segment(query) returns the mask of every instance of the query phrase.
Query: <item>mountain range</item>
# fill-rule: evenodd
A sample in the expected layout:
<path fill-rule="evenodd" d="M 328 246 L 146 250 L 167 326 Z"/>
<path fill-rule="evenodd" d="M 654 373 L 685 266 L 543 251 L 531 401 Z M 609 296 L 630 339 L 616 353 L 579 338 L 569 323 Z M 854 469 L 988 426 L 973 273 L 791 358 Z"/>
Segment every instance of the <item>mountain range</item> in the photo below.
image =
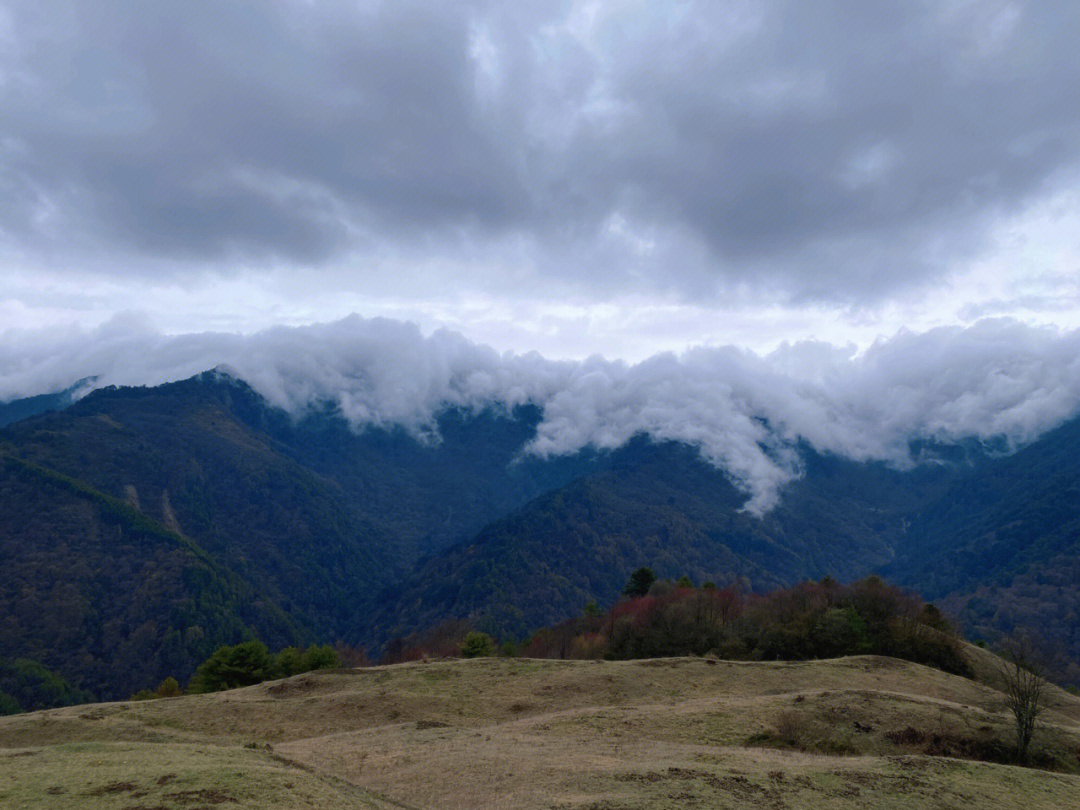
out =
<path fill-rule="evenodd" d="M 271 405 L 242 380 L 217 370 L 191 378 L 154 387 L 101 388 L 77 399 L 73 390 L 0 406 L 0 657 L 36 660 L 98 698 L 124 697 L 171 674 L 183 682 L 217 645 L 258 637 L 272 647 L 341 641 L 377 653 L 387 641 L 455 618 L 502 637 L 515 638 L 579 612 L 588 601 L 611 603 L 633 569 L 646 564 L 663 577 L 683 576 L 757 590 L 828 576 L 844 581 L 877 573 L 940 604 L 971 638 L 993 641 L 1004 632 L 1036 635 L 1066 681 L 1080 681 L 1080 420 L 1069 421 L 1013 453 L 984 442 L 911 444 L 913 463 L 903 468 L 820 453 L 805 443 L 792 448 L 801 474 L 782 489 L 779 504 L 761 516 L 744 509 L 748 495 L 692 446 L 639 434 L 619 448 L 540 457 L 526 450 L 544 414 L 536 406 L 443 409 L 426 432 L 385 424 L 355 429 L 333 404 L 295 416 Z"/>

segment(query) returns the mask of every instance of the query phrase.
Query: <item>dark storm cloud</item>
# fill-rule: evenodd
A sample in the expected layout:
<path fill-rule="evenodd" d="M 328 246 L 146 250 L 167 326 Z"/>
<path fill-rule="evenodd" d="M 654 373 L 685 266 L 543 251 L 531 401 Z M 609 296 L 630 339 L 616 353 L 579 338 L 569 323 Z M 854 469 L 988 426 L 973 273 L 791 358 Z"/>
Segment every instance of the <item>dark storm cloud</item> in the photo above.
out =
<path fill-rule="evenodd" d="M 106 5 L 80 3 L 65 13 L 35 3 L 33 13 L 16 14 L 15 32 L 24 48 L 4 92 L 8 137 L 16 143 L 4 163 L 21 199 L 56 205 L 95 236 L 120 240 L 149 251 L 208 257 L 233 252 L 274 253 L 305 262 L 324 260 L 346 246 L 356 225 L 455 222 L 463 217 L 497 222 L 512 202 L 487 133 L 469 121 L 470 87 L 465 19 L 417 19 L 404 7 L 369 15 L 298 5 L 130 2 Z M 34 219 L 27 211 L 15 223 Z"/>
<path fill-rule="evenodd" d="M 1080 149 L 1080 7 L 1071 2 L 745 3 L 490 6 L 484 3 L 132 2 L 18 2 L 0 6 L 0 230 L 20 250 L 73 255 L 86 249 L 186 260 L 197 265 L 273 259 L 310 267 L 374 253 L 421 251 L 436 257 L 478 256 L 502 239 L 520 239 L 538 270 L 603 292 L 628 283 L 698 296 L 732 283 L 760 281 L 788 296 L 846 302 L 873 300 L 938 274 L 959 254 L 979 248 L 988 221 L 1033 199 L 1076 163 Z"/>

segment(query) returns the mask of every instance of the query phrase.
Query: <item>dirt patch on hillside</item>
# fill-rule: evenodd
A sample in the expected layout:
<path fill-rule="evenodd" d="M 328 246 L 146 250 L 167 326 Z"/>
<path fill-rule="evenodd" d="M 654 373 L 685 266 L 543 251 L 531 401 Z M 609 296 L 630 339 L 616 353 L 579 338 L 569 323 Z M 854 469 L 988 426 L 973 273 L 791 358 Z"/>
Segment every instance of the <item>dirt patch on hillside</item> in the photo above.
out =
<path fill-rule="evenodd" d="M 133 792 L 138 790 L 138 786 L 131 782 L 115 782 L 99 787 L 89 791 L 89 795 L 99 796 L 127 792 Z"/>
<path fill-rule="evenodd" d="M 211 806 L 229 803 L 235 804 L 240 803 L 238 799 L 222 791 L 213 789 L 195 789 L 165 794 L 167 798 L 183 806 L 196 805 L 207 805 Z"/>

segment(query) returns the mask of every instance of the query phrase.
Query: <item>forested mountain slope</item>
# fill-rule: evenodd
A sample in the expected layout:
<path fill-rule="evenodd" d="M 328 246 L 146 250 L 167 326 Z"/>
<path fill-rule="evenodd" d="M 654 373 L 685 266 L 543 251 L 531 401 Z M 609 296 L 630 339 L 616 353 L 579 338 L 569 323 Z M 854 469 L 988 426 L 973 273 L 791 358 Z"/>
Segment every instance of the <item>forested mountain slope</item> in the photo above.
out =
<path fill-rule="evenodd" d="M 1046 651 L 1056 654 L 1072 682 L 1080 682 L 1080 420 L 1072 420 L 1012 455 L 983 459 L 923 508 L 898 546 L 897 559 L 883 571 L 887 576 L 919 591 L 954 611 L 968 632 L 981 638 L 1016 629 L 1037 635 Z"/>
<path fill-rule="evenodd" d="M 876 570 L 958 611 L 966 629 L 980 637 L 1016 627 L 1049 629 L 1074 661 L 1080 658 L 1077 612 L 1080 509 L 1080 421 L 1070 422 L 1013 455 L 991 455 L 981 446 L 912 446 L 922 463 L 905 470 L 818 454 L 807 446 L 796 447 L 803 474 L 784 488 L 779 506 L 760 518 L 741 510 L 747 496 L 689 446 L 637 437 L 619 449 L 544 458 L 526 452 L 542 415 L 536 407 L 482 411 L 444 410 L 426 430 L 387 426 L 351 427 L 333 408 L 317 408 L 296 418 L 270 405 L 246 384 L 216 371 L 156 388 L 99 389 L 66 409 L 21 420 L 0 431 L 4 489 L 0 513 L 0 549 L 10 561 L 0 615 L 4 655 L 39 659 L 78 686 L 111 696 L 151 684 L 161 673 L 186 678 L 209 644 L 194 640 L 198 632 L 223 644 L 259 634 L 270 644 L 311 641 L 364 643 L 374 654 L 386 640 L 453 618 L 467 618 L 492 631 L 519 636 L 578 612 L 588 600 L 610 602 L 632 568 L 649 564 L 659 573 L 762 589 L 825 576 L 851 580 Z M 204 600 L 197 571 L 208 572 L 215 596 Z M 192 605 L 198 619 L 173 620 L 178 604 Z M 144 534 L 117 533 L 117 522 L 146 527 Z M 190 642 L 174 655 L 175 629 Z"/>
<path fill-rule="evenodd" d="M 354 429 L 334 411 L 314 412 L 296 422 L 281 419 L 281 411 L 264 411 L 275 422 L 266 428 L 299 462 L 338 483 L 357 509 L 400 540 L 404 557 L 410 562 L 472 535 L 507 512 L 606 463 L 606 455 L 587 451 L 568 456 L 540 458 L 523 451 L 534 436 L 542 414 L 535 406 L 521 406 L 510 413 L 492 408 L 478 413 L 451 408 L 439 413 L 430 431 L 418 436 L 400 427 Z"/>
<path fill-rule="evenodd" d="M 190 671 L 218 645 L 246 635 L 257 635 L 279 645 L 304 641 L 304 633 L 295 620 L 242 579 L 219 565 L 199 546 L 121 502 L 81 482 L 9 456 L 0 456 L 0 579 L 0 657 L 34 659 L 97 696 L 128 696 L 132 684 L 155 683 L 166 673 Z"/>
<path fill-rule="evenodd" d="M 0 428 L 35 415 L 62 410 L 68 407 L 76 401 L 78 392 L 86 385 L 93 381 L 91 377 L 77 382 L 65 390 L 54 393 L 42 394 L 0 403 Z"/>
<path fill-rule="evenodd" d="M 611 455 L 608 467 L 543 496 L 485 528 L 472 539 L 426 560 L 387 596 L 365 638 L 369 644 L 447 618 L 470 618 L 494 633 L 520 636 L 540 625 L 555 622 L 576 612 L 590 599 L 610 603 L 633 568 L 648 564 L 662 577 L 688 575 L 696 581 L 713 580 L 723 585 L 740 579 L 746 588 L 766 589 L 824 575 L 853 580 L 891 561 L 894 547 L 924 498 L 943 489 L 960 472 L 953 466 L 935 465 L 902 474 L 881 464 L 861 464 L 817 455 L 804 448 L 806 473 L 786 489 L 781 505 L 761 519 L 741 510 L 747 496 L 731 484 L 723 472 L 702 461 L 695 449 L 674 442 L 655 443 L 642 435 Z"/>
<path fill-rule="evenodd" d="M 338 485 L 297 463 L 268 436 L 243 424 L 230 408 L 235 389 L 245 396 L 246 386 L 198 379 L 155 388 L 98 390 L 65 411 L 25 420 L 8 430 L 8 453 L 77 479 L 114 498 L 118 498 L 164 526 L 192 539 L 223 567 L 233 571 L 285 610 L 299 626 L 321 633 L 334 633 L 352 619 L 349 605 L 361 572 L 371 584 L 390 582 L 398 564 L 396 540 L 353 508 Z"/>
<path fill-rule="evenodd" d="M 438 440 L 424 441 L 399 428 L 353 431 L 336 413 L 316 412 L 297 422 L 237 380 L 212 372 L 181 382 L 150 388 L 101 389 L 63 410 L 25 418 L 0 433 L 0 452 L 8 459 L 0 518 L 0 548 L 6 559 L 7 598 L 0 606 L 1 654 L 30 656 L 56 667 L 77 684 L 107 697 L 123 695 L 168 673 L 184 679 L 216 643 L 234 642 L 255 634 L 274 644 L 353 637 L 359 624 L 368 625 L 376 595 L 411 568 L 416 557 L 469 533 L 513 506 L 600 463 L 595 453 L 548 461 L 518 457 L 539 416 L 532 408 L 514 414 L 445 412 L 440 419 Z M 171 655 L 170 616 L 174 603 L 200 598 L 175 539 L 197 546 L 204 559 L 244 588 L 243 602 L 229 608 L 229 623 L 194 621 L 210 638 Z M 95 510 L 103 504 L 114 520 L 140 520 L 164 548 L 112 534 Z M 287 629 L 251 617 L 259 605 L 274 605 Z M 103 635 L 90 625 L 113 622 L 121 630 Z M 92 602 L 94 615 L 83 622 L 79 610 Z M 162 649 L 138 646 L 151 637 Z"/>

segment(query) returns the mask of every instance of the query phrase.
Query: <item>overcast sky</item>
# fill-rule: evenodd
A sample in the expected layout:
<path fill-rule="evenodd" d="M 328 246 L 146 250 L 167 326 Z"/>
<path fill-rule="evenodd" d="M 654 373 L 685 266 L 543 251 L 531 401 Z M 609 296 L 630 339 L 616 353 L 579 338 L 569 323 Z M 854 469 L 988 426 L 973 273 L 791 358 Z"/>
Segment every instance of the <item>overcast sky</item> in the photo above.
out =
<path fill-rule="evenodd" d="M 802 337 L 865 347 L 878 336 L 1010 314 L 1021 322 L 1080 327 L 1080 5 L 1074 1 L 951 0 L 888 2 L 424 2 L 0 0 L 0 332 L 77 324 L 91 330 L 117 313 L 133 313 L 163 332 L 241 331 L 335 320 L 351 313 L 414 320 L 426 334 L 441 324 L 500 350 L 538 350 L 550 357 L 607 356 L 638 360 L 665 349 L 731 344 L 763 351 Z"/>

